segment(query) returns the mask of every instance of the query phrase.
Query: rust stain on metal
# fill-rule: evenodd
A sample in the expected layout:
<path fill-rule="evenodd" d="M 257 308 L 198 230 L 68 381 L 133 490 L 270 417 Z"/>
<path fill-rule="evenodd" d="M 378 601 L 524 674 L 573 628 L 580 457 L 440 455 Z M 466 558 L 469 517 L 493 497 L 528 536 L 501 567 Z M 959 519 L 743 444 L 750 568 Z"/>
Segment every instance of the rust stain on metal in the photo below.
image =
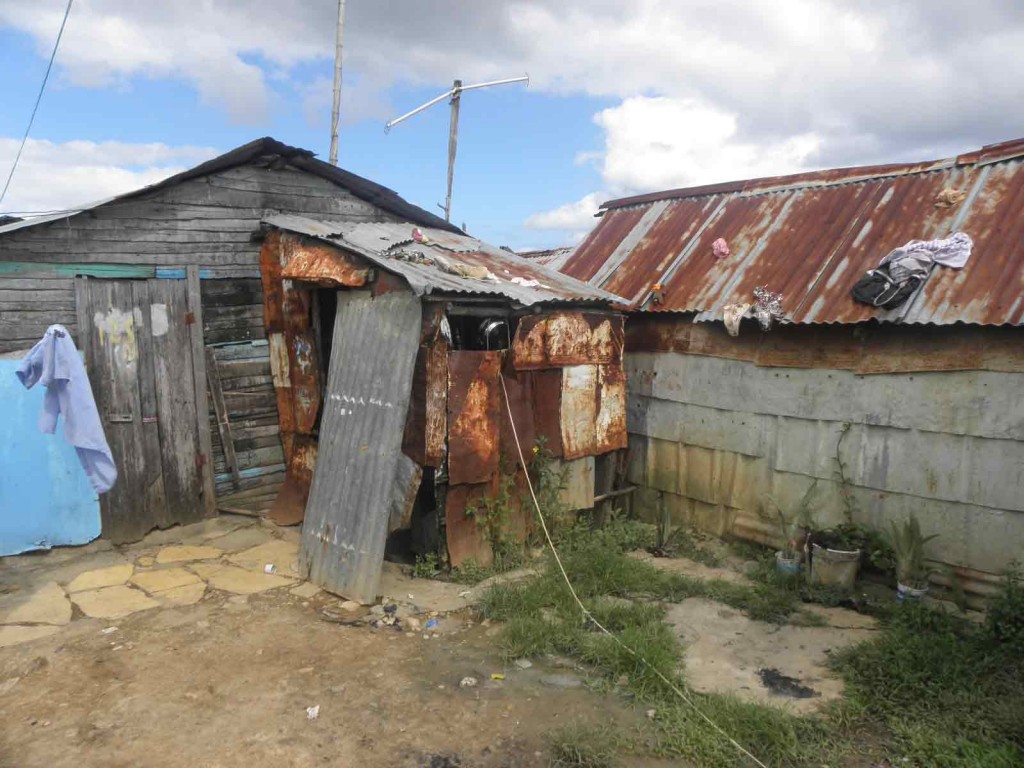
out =
<path fill-rule="evenodd" d="M 448 459 L 449 481 L 452 485 L 484 482 L 497 472 L 499 460 L 499 380 L 500 352 L 452 351 L 448 353 L 448 420 L 450 432 L 448 438 Z"/>
<path fill-rule="evenodd" d="M 524 371 L 512 376 L 502 371 L 503 379 L 515 425 L 515 434 L 509 420 L 508 409 L 504 400 L 504 392 L 499 392 L 502 401 L 499 406 L 500 426 L 500 440 L 501 452 L 504 464 L 502 471 L 510 471 L 519 465 L 519 456 L 514 435 L 518 434 L 519 446 L 528 463 L 532 459 L 534 446 L 536 437 L 535 433 L 533 401 L 533 375 Z"/>
<path fill-rule="evenodd" d="M 316 448 L 315 431 L 322 397 L 319 362 L 310 316 L 312 293 L 284 276 L 283 269 L 287 264 L 287 255 L 295 250 L 297 238 L 273 232 L 265 238 L 260 255 L 261 280 L 263 289 L 264 319 L 269 344 L 271 369 L 277 404 L 281 438 L 286 467 L 286 478 L 275 504 L 277 519 L 301 520 L 310 487 Z"/>
<path fill-rule="evenodd" d="M 493 562 L 493 551 L 487 538 L 485 529 L 471 512 L 482 507 L 486 497 L 495 493 L 495 483 L 493 479 L 480 484 L 452 486 L 448 489 L 445 506 L 446 539 L 450 564 L 454 567 L 459 567 L 471 560 L 477 564 L 485 566 Z"/>
<path fill-rule="evenodd" d="M 861 374 L 881 374 L 972 370 L 1024 372 L 1024 360 L 1017 332 L 1012 328 L 985 328 L 966 326 L 940 329 L 934 326 L 892 326 L 855 329 L 845 325 L 783 326 L 766 333 L 754 328 L 730 338 L 722 325 L 709 323 L 681 323 L 673 316 L 641 315 L 632 319 L 627 327 L 627 344 L 631 352 L 677 352 L 750 362 L 763 367 L 826 368 L 851 371 Z"/>
<path fill-rule="evenodd" d="M 638 222 L 645 212 L 643 207 L 636 208 L 612 210 L 605 214 L 600 223 L 583 241 L 561 269 L 563 273 L 588 282 L 596 273 Z"/>
<path fill-rule="evenodd" d="M 874 319 L 922 324 L 1024 324 L 1024 268 L 1024 220 L 1018 214 L 1024 204 L 1024 141 L 1016 140 L 940 161 L 830 170 L 657 193 L 605 203 L 604 217 L 562 270 L 588 281 L 607 272 L 603 267 L 654 203 L 669 204 L 633 247 L 598 286 L 629 298 L 637 309 L 655 284 L 661 284 L 661 302 L 642 307 L 651 311 L 719 313 L 727 304 L 751 300 L 752 289 L 761 284 L 782 295 L 786 319 L 795 323 L 858 323 Z M 947 237 L 953 230 L 965 231 L 975 242 L 973 256 L 964 269 L 935 268 L 918 296 L 895 314 L 880 313 L 851 299 L 850 288 L 891 250 L 911 240 Z M 944 189 L 964 190 L 966 199 L 937 208 L 934 201 Z M 712 256 L 711 243 L 721 236 L 729 243 L 733 255 L 719 262 Z"/>
<path fill-rule="evenodd" d="M 562 369 L 549 369 L 530 372 L 526 374 L 531 380 L 534 434 L 536 440 L 543 439 L 547 451 L 554 457 L 561 457 L 564 451 L 562 440 L 560 419 L 562 395 Z"/>
<path fill-rule="evenodd" d="M 565 459 L 571 459 L 601 454 L 627 446 L 626 423 L 625 378 L 619 365 L 594 366 L 584 365 L 563 368 L 562 373 L 562 393 L 560 427 Z"/>
<path fill-rule="evenodd" d="M 531 370 L 569 365 L 619 363 L 622 359 L 624 334 L 622 317 L 575 312 L 555 312 L 549 314 L 524 317 L 519 323 L 512 348 L 513 364 L 517 370 Z"/>
<path fill-rule="evenodd" d="M 284 263 L 281 275 L 285 278 L 294 279 L 326 286 L 353 287 L 364 287 L 369 280 L 370 269 L 358 259 L 351 256 L 332 246 L 310 242 L 304 243 L 292 237 L 285 237 Z"/>
<path fill-rule="evenodd" d="M 440 467 L 444 459 L 447 435 L 448 347 L 443 338 L 438 337 L 432 344 L 420 346 L 414 370 L 412 394 L 403 440 L 403 453 L 422 466 Z"/>

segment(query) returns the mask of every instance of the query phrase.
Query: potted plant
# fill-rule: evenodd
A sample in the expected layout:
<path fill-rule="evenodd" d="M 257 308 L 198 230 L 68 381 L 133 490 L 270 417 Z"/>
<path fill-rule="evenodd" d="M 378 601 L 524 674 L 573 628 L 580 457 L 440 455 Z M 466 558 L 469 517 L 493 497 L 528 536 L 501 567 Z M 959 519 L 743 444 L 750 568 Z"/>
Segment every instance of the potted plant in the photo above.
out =
<path fill-rule="evenodd" d="M 806 539 L 813 526 L 813 516 L 811 508 L 817 485 L 816 479 L 802 497 L 793 511 L 787 515 L 775 499 L 769 495 L 765 497 L 764 508 L 773 507 L 784 547 L 776 553 L 776 571 L 783 574 L 792 575 L 800 573 Z"/>
<path fill-rule="evenodd" d="M 862 554 L 857 537 L 852 526 L 844 525 L 833 528 L 812 532 L 808 538 L 810 565 L 810 584 L 835 587 L 848 591 L 853 590 L 859 569 Z"/>
<path fill-rule="evenodd" d="M 923 536 L 916 516 L 912 516 L 901 524 L 890 522 L 890 542 L 896 562 L 897 588 L 897 600 L 901 602 L 905 600 L 919 600 L 927 594 L 929 588 L 928 579 L 932 571 L 925 562 L 924 545 L 929 541 L 936 538 L 937 534 Z"/>

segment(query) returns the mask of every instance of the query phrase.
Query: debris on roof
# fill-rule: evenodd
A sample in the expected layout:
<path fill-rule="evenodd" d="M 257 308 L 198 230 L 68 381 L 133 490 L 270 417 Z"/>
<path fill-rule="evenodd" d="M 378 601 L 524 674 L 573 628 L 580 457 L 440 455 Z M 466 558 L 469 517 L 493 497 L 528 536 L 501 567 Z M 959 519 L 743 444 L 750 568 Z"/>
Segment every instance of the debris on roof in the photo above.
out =
<path fill-rule="evenodd" d="M 622 304 L 620 297 L 466 235 L 438 229 L 415 226 L 411 223 L 382 223 L 338 224 L 289 215 L 278 215 L 265 218 L 264 223 L 272 227 L 322 240 L 361 256 L 379 267 L 402 277 L 417 295 L 439 293 L 492 295 L 501 296 L 527 306 L 542 303 L 583 303 Z"/>
<path fill-rule="evenodd" d="M 784 323 L 855 323 L 876 319 L 891 322 L 937 324 L 968 323 L 988 325 L 1024 324 L 1024 222 L 1019 205 L 1024 191 L 1024 138 L 941 161 L 829 170 L 653 193 L 605 202 L 601 221 L 560 267 L 564 273 L 625 297 L 634 309 L 697 313 L 696 319 L 721 319 L 723 307 L 749 301 L 758 285 L 786 297 Z M 851 286 L 893 249 L 909 241 L 943 238 L 956 231 L 966 232 L 975 243 L 975 256 L 963 270 L 933 270 L 919 293 L 897 310 L 878 312 L 851 299 Z M 726 242 L 731 255 L 717 259 L 714 242 Z"/>

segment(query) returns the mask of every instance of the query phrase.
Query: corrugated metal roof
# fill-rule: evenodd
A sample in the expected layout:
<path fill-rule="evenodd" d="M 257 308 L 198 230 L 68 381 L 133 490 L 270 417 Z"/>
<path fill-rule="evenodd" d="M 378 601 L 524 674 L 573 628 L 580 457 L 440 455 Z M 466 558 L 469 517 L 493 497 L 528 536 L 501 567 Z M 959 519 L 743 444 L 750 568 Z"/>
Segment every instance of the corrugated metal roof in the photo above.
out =
<path fill-rule="evenodd" d="M 786 320 L 796 323 L 856 323 L 874 319 L 906 323 L 1024 325 L 1024 141 L 1020 139 L 936 162 L 838 169 L 654 193 L 605 203 L 602 220 L 561 268 L 563 272 L 625 297 L 635 309 L 697 313 L 697 319 L 720 319 L 723 306 L 752 299 L 753 288 L 761 284 L 782 295 Z M 975 242 L 972 258 L 962 270 L 935 268 L 921 291 L 899 310 L 880 313 L 850 297 L 851 286 L 891 250 L 911 240 L 946 237 L 954 231 L 965 231 Z M 962 190 L 968 197 L 950 208 L 936 206 L 936 196 L 945 189 Z M 721 261 L 712 254 L 712 242 L 724 237 L 732 254 Z M 661 283 L 664 301 L 655 306 L 650 301 L 653 285 Z"/>
<path fill-rule="evenodd" d="M 460 233 L 458 228 L 436 215 L 409 203 L 392 190 L 388 188 L 316 158 L 313 152 L 285 144 L 270 137 L 264 137 L 250 142 L 192 168 L 155 183 L 121 195 L 106 198 L 69 209 L 13 222 L 0 227 L 0 235 L 13 231 L 71 217 L 114 202 L 129 199 L 186 181 L 265 158 L 268 163 L 284 162 L 293 167 L 310 173 L 345 188 L 357 197 L 415 223 Z"/>
<path fill-rule="evenodd" d="M 620 297 L 471 237 L 435 229 L 421 228 L 424 242 L 413 240 L 413 223 L 376 223 L 342 224 L 323 222 L 293 215 L 278 215 L 265 218 L 266 224 L 283 230 L 316 238 L 350 251 L 405 279 L 416 294 L 446 293 L 501 296 L 527 306 L 543 303 L 624 303 Z M 486 277 L 467 276 L 485 272 Z"/>

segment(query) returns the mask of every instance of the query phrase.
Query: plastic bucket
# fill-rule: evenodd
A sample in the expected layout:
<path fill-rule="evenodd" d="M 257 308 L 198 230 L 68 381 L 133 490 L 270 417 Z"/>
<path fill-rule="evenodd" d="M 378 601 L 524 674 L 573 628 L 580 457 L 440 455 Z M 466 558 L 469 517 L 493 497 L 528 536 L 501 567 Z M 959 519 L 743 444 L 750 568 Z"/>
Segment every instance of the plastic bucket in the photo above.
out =
<path fill-rule="evenodd" d="M 897 602 L 912 601 L 920 601 L 929 591 L 928 587 L 917 589 L 910 587 L 898 582 L 897 585 Z"/>
<path fill-rule="evenodd" d="M 817 585 L 837 587 L 846 590 L 852 590 L 855 584 L 860 562 L 860 551 L 844 551 L 828 549 L 813 543 L 812 550 L 810 573 L 810 582 Z"/>
<path fill-rule="evenodd" d="M 785 557 L 783 551 L 777 551 L 775 556 L 776 562 L 776 572 L 788 575 L 795 575 L 800 573 L 801 569 L 801 564 L 799 556 L 789 558 Z"/>

